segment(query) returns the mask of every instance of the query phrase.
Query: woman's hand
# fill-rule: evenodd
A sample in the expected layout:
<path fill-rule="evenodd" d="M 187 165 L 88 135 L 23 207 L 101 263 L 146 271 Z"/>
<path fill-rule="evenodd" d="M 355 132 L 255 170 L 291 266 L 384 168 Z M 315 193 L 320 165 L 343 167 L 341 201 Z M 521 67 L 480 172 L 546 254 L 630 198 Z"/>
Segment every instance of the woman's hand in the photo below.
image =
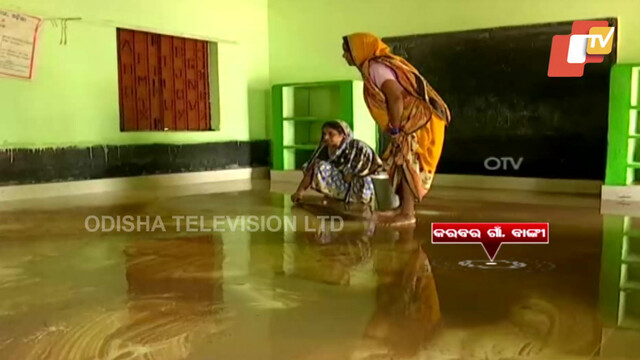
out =
<path fill-rule="evenodd" d="M 301 201 L 302 201 L 302 192 L 298 191 L 295 192 L 295 193 L 291 195 L 291 200 L 293 203 L 297 203 Z"/>
<path fill-rule="evenodd" d="M 399 146 L 400 144 L 400 135 L 393 135 L 395 136 L 390 136 L 389 140 L 391 145 L 395 146 Z"/>

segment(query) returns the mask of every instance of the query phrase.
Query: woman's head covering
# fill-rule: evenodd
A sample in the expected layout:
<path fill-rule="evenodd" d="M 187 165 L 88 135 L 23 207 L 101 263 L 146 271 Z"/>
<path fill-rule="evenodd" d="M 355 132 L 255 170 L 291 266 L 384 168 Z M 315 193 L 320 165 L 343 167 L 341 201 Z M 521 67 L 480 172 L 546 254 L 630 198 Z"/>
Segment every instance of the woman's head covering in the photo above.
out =
<path fill-rule="evenodd" d="M 331 128 L 335 130 L 339 131 L 344 135 L 346 140 L 349 140 L 353 138 L 353 135 L 351 130 L 348 124 L 345 122 L 341 120 L 332 120 L 324 123 L 322 129 L 323 127 L 323 131 L 326 128 Z M 322 138 L 320 140 L 322 143 Z"/>
<path fill-rule="evenodd" d="M 344 37 L 343 40 L 347 46 L 350 53 L 357 67 L 362 67 L 365 62 L 373 58 L 384 56 L 393 56 L 389 47 L 374 35 L 366 33 L 356 33 Z"/>
<path fill-rule="evenodd" d="M 304 173 L 306 173 L 316 160 L 327 161 L 343 172 L 359 176 L 366 176 L 374 173 L 382 167 L 382 161 L 371 147 L 363 142 L 353 138 L 353 134 L 349 125 L 345 122 L 341 120 L 333 120 L 324 123 L 322 128 L 329 127 L 335 128 L 338 125 L 342 130 L 345 137 L 343 142 L 337 150 L 333 154 L 329 154 L 328 148 L 323 140 L 323 136 L 321 133 L 318 145 L 311 157 L 302 167 Z"/>
<path fill-rule="evenodd" d="M 379 107 L 381 98 L 379 93 L 377 99 L 373 99 L 375 90 L 370 87 L 376 87 L 369 81 L 369 65 L 372 60 L 378 61 L 392 68 L 396 74 L 399 82 L 409 94 L 426 102 L 448 123 L 451 118 L 449 109 L 445 102 L 429 84 L 414 66 L 401 57 L 393 54 L 389 46 L 376 36 L 369 33 L 354 33 L 343 38 L 344 43 L 350 54 L 355 64 L 361 72 L 365 81 L 368 82 L 369 92 L 369 100 Z"/>
<path fill-rule="evenodd" d="M 330 157 L 328 149 L 323 139 L 323 135 L 321 132 L 319 141 L 317 146 L 313 153 L 308 161 L 304 163 L 302 167 L 304 172 L 306 172 L 309 166 L 315 162 L 313 161 L 320 160 L 329 161 L 331 157 Z M 324 123 L 322 127 L 323 131 L 327 127 L 333 127 L 337 126 L 342 129 L 343 134 L 345 135 L 345 139 L 339 148 L 335 153 L 334 157 L 342 151 L 347 143 L 352 139 L 352 133 L 350 128 L 348 124 L 341 120 L 332 120 Z"/>

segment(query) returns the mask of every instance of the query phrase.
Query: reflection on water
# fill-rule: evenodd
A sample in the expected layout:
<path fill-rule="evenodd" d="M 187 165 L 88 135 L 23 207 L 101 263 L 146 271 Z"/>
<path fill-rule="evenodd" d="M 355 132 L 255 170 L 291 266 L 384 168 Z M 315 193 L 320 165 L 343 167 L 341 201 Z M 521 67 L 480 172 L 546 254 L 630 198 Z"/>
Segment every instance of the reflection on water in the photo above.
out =
<path fill-rule="evenodd" d="M 124 308 L 110 309 L 95 309 L 72 320 L 66 326 L 51 330 L 39 337 L 26 359 L 62 359 L 73 360 L 96 359 L 184 359 L 191 351 L 192 344 L 220 330 L 225 320 L 222 287 L 222 246 L 219 238 L 205 236 L 194 238 L 184 238 L 172 240 L 153 240 L 137 239 L 126 245 L 123 252 L 128 299 Z"/>
<path fill-rule="evenodd" d="M 353 277 L 364 271 L 372 272 L 371 284 L 373 288 L 374 304 L 373 311 L 364 323 L 361 338 L 356 341 L 348 357 L 353 359 L 386 358 L 381 356 L 397 359 L 415 356 L 434 335 L 441 322 L 441 316 L 435 280 L 427 255 L 414 233 L 413 227 L 402 230 L 392 230 L 369 228 L 359 231 L 348 230 L 341 232 L 320 232 L 313 234 L 296 234 L 296 252 L 290 256 L 295 257 L 292 275 L 306 279 L 339 286 L 353 286 Z M 314 354 L 307 358 L 323 358 Z"/>
<path fill-rule="evenodd" d="M 289 275 L 309 280 L 332 284 L 348 286 L 353 284 L 353 278 L 357 270 L 365 269 L 372 262 L 370 232 L 354 231 L 332 232 L 320 230 L 316 232 L 304 232 L 296 233 L 294 241 L 287 256 L 291 263 Z"/>
<path fill-rule="evenodd" d="M 603 243 L 603 274 L 601 278 L 601 297 L 605 321 L 610 325 L 636 329 L 640 329 L 640 218 L 606 216 L 605 221 L 605 229 Z"/>
<path fill-rule="evenodd" d="M 378 229 L 375 234 L 322 234 L 322 244 L 316 244 L 308 252 L 315 251 L 317 256 L 325 260 L 311 261 L 317 266 L 316 273 L 324 274 L 313 278 L 324 282 L 332 273 L 347 274 L 354 267 L 362 267 L 363 262 L 372 261 L 375 275 L 375 298 L 374 309 L 364 327 L 362 338 L 351 352 L 350 359 L 508 359 L 538 357 L 547 358 L 589 357 L 598 346 L 601 327 L 594 311 L 581 303 L 532 289 L 523 292 L 504 305 L 509 306 L 503 313 L 474 326 L 465 325 L 459 314 L 443 312 L 440 305 L 438 278 L 439 269 L 432 266 L 425 248 L 425 242 L 420 240 L 413 228 L 398 230 Z M 472 298 L 464 298 L 457 301 L 473 311 L 488 311 Z M 344 274 L 336 284 L 349 285 Z M 497 293 L 477 293 L 477 297 L 501 295 Z M 459 279 L 457 286 L 464 286 L 468 279 Z M 330 244 L 334 246 L 331 250 L 324 248 Z M 367 249 L 356 252 L 352 249 Z"/>
<path fill-rule="evenodd" d="M 441 321 L 441 315 L 435 279 L 429 260 L 421 244 L 414 235 L 414 227 L 397 231 L 391 237 L 396 241 L 378 244 L 374 258 L 374 267 L 377 277 L 375 310 L 366 326 L 363 345 L 354 353 L 354 358 L 368 358 L 374 354 L 378 356 L 384 354 L 390 355 L 394 358 L 408 358 L 417 354 L 425 344 L 431 340 Z M 383 238 L 389 238 L 388 234 L 382 233 Z"/>

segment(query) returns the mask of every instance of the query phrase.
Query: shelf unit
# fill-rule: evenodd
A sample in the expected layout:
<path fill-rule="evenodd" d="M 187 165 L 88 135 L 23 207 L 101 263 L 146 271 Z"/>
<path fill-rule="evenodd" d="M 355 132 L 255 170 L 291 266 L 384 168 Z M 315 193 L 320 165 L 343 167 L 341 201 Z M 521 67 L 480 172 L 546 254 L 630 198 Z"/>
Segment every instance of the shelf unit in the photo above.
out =
<path fill-rule="evenodd" d="M 354 133 L 354 137 L 367 143 L 377 150 L 378 134 L 376 124 L 370 116 L 363 97 L 363 81 L 343 81 L 287 84 L 277 84 L 272 87 L 272 169 L 278 171 L 298 170 L 311 155 L 317 146 L 321 136 L 321 131 L 323 123 L 330 120 L 342 120 L 348 123 Z"/>
<path fill-rule="evenodd" d="M 640 185 L 640 148 L 638 144 L 640 137 L 640 128 L 638 123 L 640 108 L 640 64 L 615 64 L 612 70 L 611 78 L 607 162 L 605 185 L 612 186 Z"/>

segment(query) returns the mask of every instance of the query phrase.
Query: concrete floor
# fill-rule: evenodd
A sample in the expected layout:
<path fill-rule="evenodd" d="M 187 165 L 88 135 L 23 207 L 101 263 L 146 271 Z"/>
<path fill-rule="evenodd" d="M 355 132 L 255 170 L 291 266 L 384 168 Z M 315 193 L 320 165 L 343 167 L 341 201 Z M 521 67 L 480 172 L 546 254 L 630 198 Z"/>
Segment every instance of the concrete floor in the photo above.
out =
<path fill-rule="evenodd" d="M 418 223 L 415 228 L 385 229 L 364 222 L 348 221 L 341 232 L 307 232 L 301 224 L 317 215 L 291 208 L 287 186 L 265 186 L 250 190 L 183 196 L 133 199 L 124 205 L 107 204 L 103 196 L 88 196 L 15 204 L 0 204 L 0 359 L 120 360 L 141 359 L 284 359 L 640 359 L 640 337 L 635 320 L 640 318 L 632 292 L 621 301 L 619 285 L 636 273 L 624 267 L 622 250 L 629 252 L 630 244 L 623 245 L 625 230 L 639 222 L 621 215 L 601 216 L 598 197 L 436 188 L 418 209 Z M 429 228 L 431 222 L 550 222 L 550 245 L 503 245 L 496 259 L 499 265 L 488 268 L 481 245 L 431 245 Z M 88 232 L 85 227 L 87 216 L 126 216 L 150 216 L 150 227 L 158 215 L 166 231 L 116 232 Z M 228 216 L 235 219 L 259 216 L 295 219 L 299 231 L 284 230 L 259 232 L 232 230 L 228 223 L 213 233 L 213 216 Z M 184 222 L 178 232 L 176 216 L 203 216 L 205 227 L 186 231 Z"/>

